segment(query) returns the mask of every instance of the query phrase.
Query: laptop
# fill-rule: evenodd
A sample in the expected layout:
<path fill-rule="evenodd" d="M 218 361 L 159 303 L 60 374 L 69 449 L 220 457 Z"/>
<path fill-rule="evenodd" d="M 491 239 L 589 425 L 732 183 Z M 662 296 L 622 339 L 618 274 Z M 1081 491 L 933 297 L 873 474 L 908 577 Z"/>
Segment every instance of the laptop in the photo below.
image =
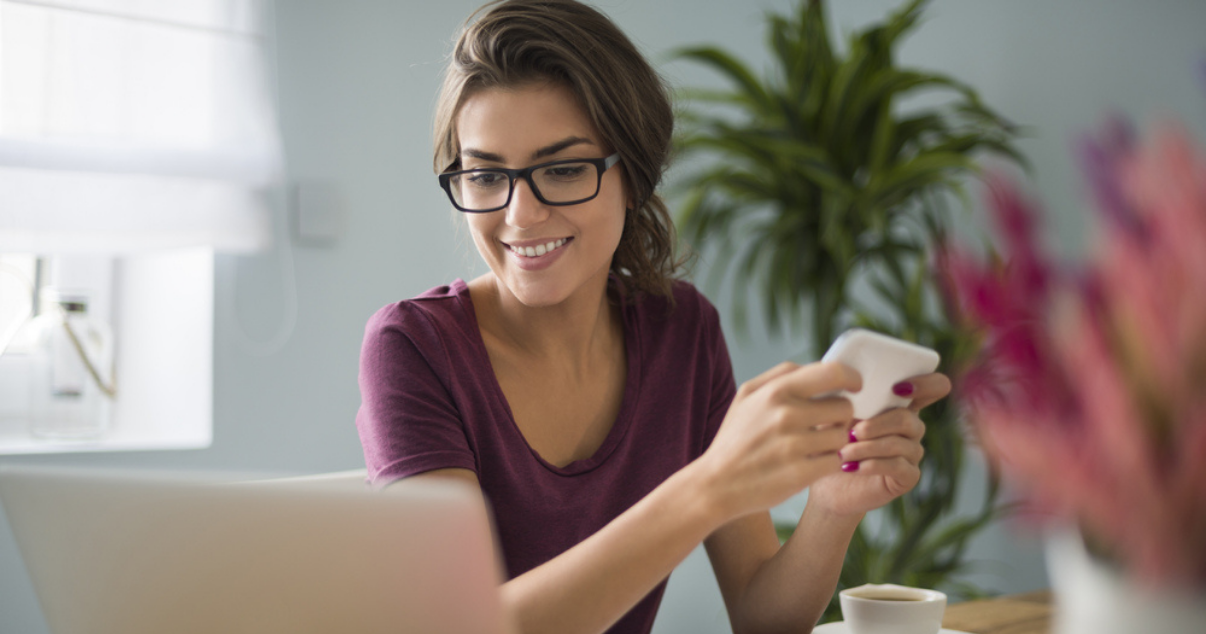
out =
<path fill-rule="evenodd" d="M 498 591 L 501 575 L 486 507 L 478 491 L 455 482 L 406 481 L 380 491 L 323 481 L 221 482 L 191 476 L 7 466 L 0 469 L 0 497 L 51 631 L 57 634 L 155 634 L 460 633 L 503 634 L 513 631 L 503 618 Z"/>

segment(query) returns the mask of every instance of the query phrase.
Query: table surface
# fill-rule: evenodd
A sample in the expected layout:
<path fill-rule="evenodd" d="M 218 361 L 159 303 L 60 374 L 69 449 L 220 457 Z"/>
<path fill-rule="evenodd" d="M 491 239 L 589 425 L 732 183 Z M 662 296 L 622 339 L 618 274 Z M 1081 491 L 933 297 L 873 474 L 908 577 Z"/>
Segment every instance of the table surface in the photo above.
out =
<path fill-rule="evenodd" d="M 1023 594 L 1009 595 L 990 599 L 970 601 L 948 605 L 943 620 L 944 628 L 976 634 L 1049 634 L 1052 609 L 1050 590 Z"/>

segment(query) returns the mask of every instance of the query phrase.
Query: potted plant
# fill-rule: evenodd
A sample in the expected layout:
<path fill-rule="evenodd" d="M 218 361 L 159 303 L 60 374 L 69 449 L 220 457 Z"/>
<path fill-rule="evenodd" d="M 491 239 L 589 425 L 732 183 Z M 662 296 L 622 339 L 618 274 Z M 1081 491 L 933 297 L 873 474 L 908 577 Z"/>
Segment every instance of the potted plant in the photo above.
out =
<path fill-rule="evenodd" d="M 912 0 L 882 22 L 850 35 L 843 55 L 832 46 L 822 0 L 802 0 L 792 16 L 768 14 L 768 37 L 774 69 L 761 79 L 737 58 L 713 46 L 679 50 L 678 58 L 709 66 L 729 82 L 729 90 L 685 90 L 684 130 L 676 145 L 692 167 L 677 183 L 682 201 L 679 218 L 682 236 L 711 259 L 710 285 L 731 274 L 735 282 L 734 311 L 740 327 L 748 324 L 744 304 L 752 291 L 760 294 L 768 326 L 777 332 L 785 322 L 800 325 L 807 310 L 811 345 L 810 358 L 817 358 L 840 331 L 858 324 L 936 348 L 948 365 L 974 353 L 975 340 L 947 317 L 930 273 L 930 247 L 944 240 L 950 214 L 948 200 L 962 200 L 962 182 L 978 172 L 976 157 L 987 151 L 1022 163 L 1012 143 L 1017 129 L 983 104 L 973 89 L 951 77 L 896 65 L 895 46 L 917 23 L 927 0 Z M 967 517 L 953 512 L 966 448 L 954 406 L 945 400 L 922 413 L 927 426 L 921 484 L 883 511 L 880 531 L 860 526 L 847 554 L 838 588 L 889 582 L 942 589 L 959 597 L 981 596 L 979 589 L 960 580 L 968 539 L 1000 515 L 995 480 L 988 484 L 981 510 Z M 935 90 L 947 97 L 939 106 L 903 108 L 903 99 Z M 839 613 L 834 600 L 824 620 L 833 620 Z M 781 534 L 791 533 L 793 525 L 782 525 Z"/>

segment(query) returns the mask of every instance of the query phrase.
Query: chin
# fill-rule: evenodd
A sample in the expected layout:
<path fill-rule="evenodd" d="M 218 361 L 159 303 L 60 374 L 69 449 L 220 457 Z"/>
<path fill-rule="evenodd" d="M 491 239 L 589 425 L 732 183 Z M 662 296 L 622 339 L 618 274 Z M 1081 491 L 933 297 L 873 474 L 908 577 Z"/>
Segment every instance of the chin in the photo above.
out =
<path fill-rule="evenodd" d="M 577 251 L 568 251 L 548 267 L 541 270 L 526 270 L 515 263 L 510 253 L 498 253 L 501 257 L 493 262 L 492 271 L 499 284 L 499 291 L 508 294 L 525 307 L 534 308 L 544 308 L 560 305 L 581 293 L 595 288 L 600 281 L 605 287 L 609 260 L 602 260 L 597 270 L 594 266 L 584 267 Z"/>
<path fill-rule="evenodd" d="M 507 291 L 518 301 L 525 306 L 532 308 L 543 308 L 557 305 L 563 302 L 569 297 L 570 293 L 564 284 L 552 280 L 544 281 L 529 281 L 509 280 L 502 278 Z"/>

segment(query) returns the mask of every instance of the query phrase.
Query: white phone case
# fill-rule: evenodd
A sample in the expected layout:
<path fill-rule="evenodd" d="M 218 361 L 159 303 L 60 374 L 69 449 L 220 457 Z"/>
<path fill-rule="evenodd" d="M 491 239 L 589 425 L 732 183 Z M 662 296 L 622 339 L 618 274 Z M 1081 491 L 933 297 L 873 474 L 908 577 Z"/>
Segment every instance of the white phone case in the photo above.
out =
<path fill-rule="evenodd" d="M 848 398 L 854 406 L 854 417 L 861 420 L 870 418 L 889 409 L 908 406 L 912 398 L 896 396 L 892 391 L 893 385 L 909 378 L 934 372 L 940 363 L 940 358 L 937 352 L 926 347 L 865 329 L 855 328 L 845 332 L 837 338 L 823 357 L 822 361 L 839 361 L 858 371 L 863 378 L 863 388 L 857 393 L 841 391 L 834 394 Z"/>

